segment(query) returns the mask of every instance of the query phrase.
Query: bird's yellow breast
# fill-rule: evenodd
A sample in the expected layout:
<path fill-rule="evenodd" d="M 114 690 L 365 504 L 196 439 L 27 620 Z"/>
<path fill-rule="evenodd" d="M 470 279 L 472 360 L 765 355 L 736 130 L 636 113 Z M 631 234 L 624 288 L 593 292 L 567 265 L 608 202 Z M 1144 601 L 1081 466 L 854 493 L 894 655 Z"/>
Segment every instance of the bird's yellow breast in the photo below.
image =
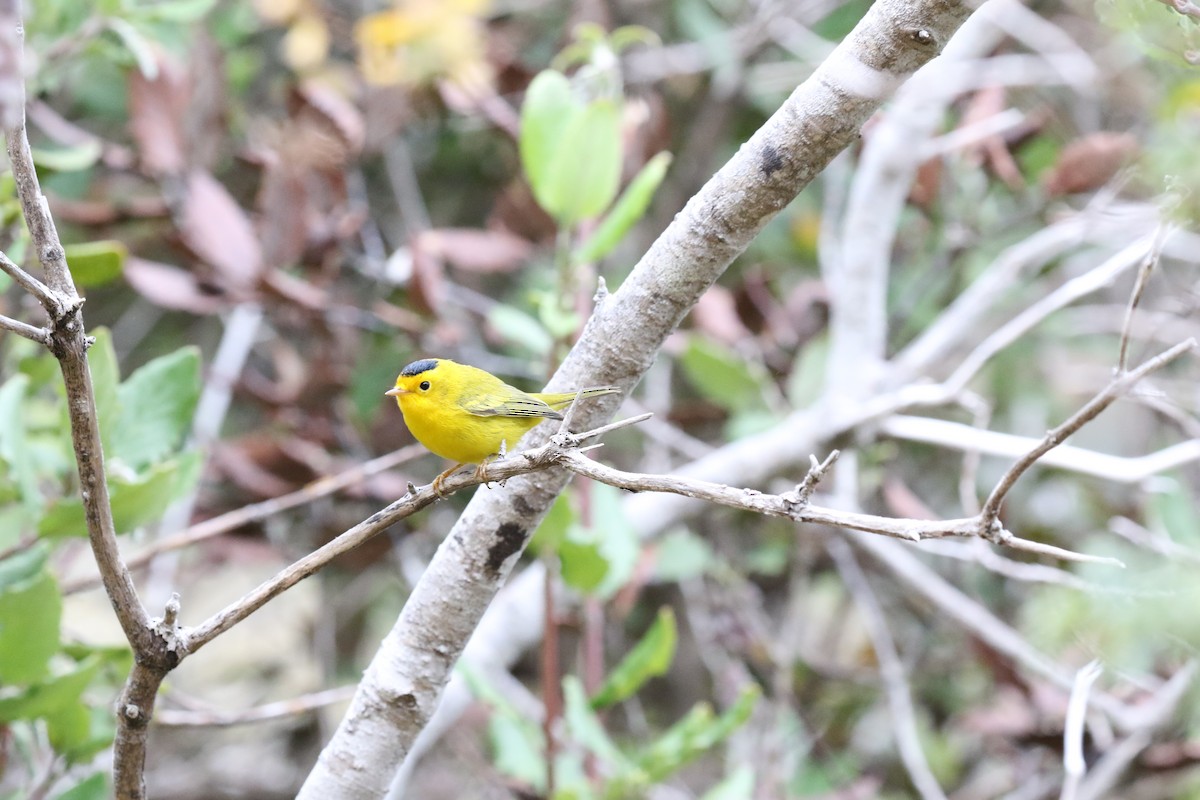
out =
<path fill-rule="evenodd" d="M 499 452 L 503 446 L 507 452 L 512 452 L 522 435 L 543 420 L 539 417 L 526 418 L 497 416 L 481 417 L 466 411 L 455 398 L 445 402 L 429 397 L 407 393 L 398 398 L 405 422 L 414 437 L 430 451 L 444 458 L 460 463 L 480 463 L 486 458 Z"/>

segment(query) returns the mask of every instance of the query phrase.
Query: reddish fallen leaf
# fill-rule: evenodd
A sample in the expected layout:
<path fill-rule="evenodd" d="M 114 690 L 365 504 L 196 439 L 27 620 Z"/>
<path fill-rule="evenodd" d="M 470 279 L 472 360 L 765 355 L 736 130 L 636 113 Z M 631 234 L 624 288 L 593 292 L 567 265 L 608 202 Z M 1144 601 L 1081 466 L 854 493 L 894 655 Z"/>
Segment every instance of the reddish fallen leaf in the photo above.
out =
<path fill-rule="evenodd" d="M 263 270 L 263 257 L 256 233 L 246 213 L 220 183 L 206 171 L 196 170 L 189 175 L 185 192 L 179 232 L 184 243 L 202 260 L 216 270 L 217 277 L 222 286 L 234 292 L 245 292 L 255 286 Z"/>
<path fill-rule="evenodd" d="M 922 499 L 916 495 L 900 477 L 892 475 L 886 478 L 883 485 L 883 497 L 889 511 L 896 517 L 912 519 L 932 520 L 938 518 Z"/>
<path fill-rule="evenodd" d="M 514 180 L 499 194 L 487 219 L 487 227 L 494 229 L 504 229 L 532 242 L 542 242 L 552 240 L 557 229 L 553 219 L 537 204 L 527 183 L 522 180 Z"/>
<path fill-rule="evenodd" d="M 253 495 L 263 498 L 275 497 L 295 490 L 312 478 L 311 474 L 280 476 L 280 471 L 292 471 L 290 459 L 279 450 L 278 443 L 266 435 L 252 435 L 235 442 L 214 444 L 212 455 L 213 464 L 230 483 Z"/>
<path fill-rule="evenodd" d="M 445 292 L 445 271 L 443 261 L 424 250 L 415 247 L 410 249 L 411 265 L 411 275 L 408 286 L 412 306 L 422 313 L 436 315 L 440 311 Z"/>
<path fill-rule="evenodd" d="M 127 219 L 161 218 L 169 216 L 169 209 L 165 201 L 159 196 L 120 198 L 97 200 L 72 199 L 54 195 L 47 198 L 54 218 L 84 225 L 104 225 Z"/>
<path fill-rule="evenodd" d="M 305 80 L 295 90 L 295 98 L 302 104 L 296 116 L 310 116 L 337 136 L 348 154 L 358 154 L 362 150 L 365 140 L 365 123 L 361 112 L 351 101 L 328 85 L 315 80 Z"/>
<path fill-rule="evenodd" d="M 1009 145 L 1003 134 L 995 134 L 980 141 L 972 150 L 974 163 L 986 163 L 993 173 L 1012 189 L 1016 190 L 1022 188 L 1025 183 L 1024 178 L 1009 149 Z M 1006 88 L 998 85 L 983 88 L 973 95 L 961 122 L 961 127 L 979 123 L 1004 111 L 1008 104 Z"/>
<path fill-rule="evenodd" d="M 313 311 L 326 311 L 330 304 L 328 292 L 302 279 L 280 270 L 271 270 L 264 276 L 264 284 L 274 293 L 298 305 Z"/>
<path fill-rule="evenodd" d="M 126 280 L 139 294 L 160 307 L 203 315 L 215 313 L 226 305 L 225 299 L 218 293 L 203 286 L 193 274 L 174 266 L 132 257 L 126 260 L 123 273 Z"/>
<path fill-rule="evenodd" d="M 186 71 L 182 65 L 164 53 L 157 52 L 158 73 L 153 80 L 145 78 L 141 70 L 130 70 L 128 97 L 131 132 L 137 147 L 143 170 L 150 175 L 158 177 L 183 174 L 188 167 L 187 148 L 187 137 L 184 127 L 191 94 Z"/>
<path fill-rule="evenodd" d="M 721 285 L 715 285 L 702 295 L 691 311 L 692 320 L 696 327 L 722 343 L 731 345 L 751 337 L 752 333 L 742 321 L 738 313 L 733 293 Z"/>
<path fill-rule="evenodd" d="M 914 205 L 928 213 L 934 206 L 940 194 L 943 165 L 941 156 L 936 156 L 926 160 L 918 167 L 913 184 L 910 190 L 908 199 Z"/>
<path fill-rule="evenodd" d="M 268 157 L 263 160 L 263 174 L 256 200 L 261 246 L 265 263 L 278 266 L 291 266 L 299 263 L 306 251 L 310 235 L 308 224 L 310 218 L 307 187 L 309 175 L 298 165 L 286 158 Z"/>
<path fill-rule="evenodd" d="M 1027 737 L 1042 732 L 1039 720 L 1026 695 L 1017 688 L 1010 686 L 1000 686 L 991 695 L 987 706 L 969 709 L 961 716 L 961 727 L 966 731 L 983 735 L 1010 738 Z"/>
<path fill-rule="evenodd" d="M 828 288 L 824 282 L 816 278 L 796 284 L 786 299 L 784 307 L 788 319 L 795 332 L 797 347 L 806 344 L 826 328 L 829 320 L 830 300 Z"/>
<path fill-rule="evenodd" d="M 1060 155 L 1057 163 L 1048 173 L 1045 179 L 1046 192 L 1052 197 L 1075 193 L 1094 191 L 1107 183 L 1136 156 L 1138 149 L 1137 139 L 1131 133 L 1097 132 L 1083 137 L 1067 145 Z"/>
<path fill-rule="evenodd" d="M 530 242 L 507 231 L 460 228 L 443 228 L 423 231 L 412 239 L 414 258 L 424 256 L 442 260 L 461 270 L 477 273 L 504 273 L 513 271 L 526 264 L 534 248 Z"/>

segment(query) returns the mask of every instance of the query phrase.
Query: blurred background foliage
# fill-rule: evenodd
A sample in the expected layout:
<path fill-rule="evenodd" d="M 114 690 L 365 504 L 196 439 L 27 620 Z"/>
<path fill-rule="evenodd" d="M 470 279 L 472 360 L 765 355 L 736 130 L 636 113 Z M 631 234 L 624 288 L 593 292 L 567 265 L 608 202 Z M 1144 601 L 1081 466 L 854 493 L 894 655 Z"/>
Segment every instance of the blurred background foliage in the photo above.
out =
<path fill-rule="evenodd" d="M 586 319 L 600 278 L 614 289 L 685 201 L 859 20 L 867 2 L 412 0 L 361 6 L 327 0 L 41 0 L 28 8 L 29 126 L 36 159 L 96 341 L 89 354 L 118 530 L 127 555 L 199 522 L 286 494 L 411 442 L 396 408 L 381 395 L 404 363 L 431 354 L 476 364 L 528 389 L 540 386 Z M 632 534 L 617 490 L 584 484 L 559 499 L 528 556 L 548 560 L 583 603 L 561 607 L 553 646 L 565 672 L 555 797 L 909 797 L 866 624 L 816 532 L 719 508 L 648 544 Z M 1038 3 L 1039 35 L 1007 36 L 993 55 L 1033 54 L 1048 41 L 1094 65 L 1095 75 L 971 90 L 950 108 L 937 131 L 946 134 L 1010 108 L 1023 114 L 1018 125 L 922 163 L 899 226 L 889 301 L 891 353 L 913 340 L 1003 251 L 1099 195 L 1168 206 L 1181 225 L 1196 222 L 1200 96 L 1195 17 L 1149 0 Z M 130 660 L 90 566 L 61 382 L 54 359 L 19 337 L 1 337 L 0 360 L 0 797 L 106 798 L 112 703 Z M 244 727 L 170 725 L 170 712 L 228 713 L 354 681 L 466 497 L 455 496 L 307 581 L 183 666 L 167 683 L 150 751 L 150 794 L 157 798 L 292 797 L 341 707 Z M 1078 567 L 1062 581 L 1026 582 L 967 561 L 929 557 L 935 567 L 1054 658 L 1073 667 L 1100 657 L 1128 692 L 1152 689 L 1196 651 L 1197 469 L 1191 464 L 1131 488 L 1051 469 L 1034 471 L 1008 501 L 1006 524 L 1026 537 L 1120 557 L 1129 568 Z M 860 151 L 852 150 L 772 222 L 675 334 L 625 409 L 656 411 L 653 423 L 612 436 L 601 457 L 624 468 L 665 472 L 776 423 L 819 397 L 826 379 L 828 295 L 820 270 L 823 243 Z M 1006 796 L 1034 776 L 1057 774 L 1065 698 L 876 573 L 870 576 L 910 675 L 922 746 L 937 779 L 958 798 Z M 176 590 L 192 623 L 442 469 L 425 455 L 292 510 L 251 519 L 210 540 L 138 567 L 152 611 Z M 997 355 L 970 385 L 990 405 L 990 428 L 1036 437 L 1069 414 L 1110 375 L 1128 281 L 1061 312 Z M 538 656 L 514 665 L 515 681 L 470 674 L 479 702 L 415 773 L 408 797 L 531 797 L 547 790 L 547 747 L 538 716 Z M 856 440 L 867 508 L 900 516 L 961 516 L 958 455 L 865 432 Z M 1080 445 L 1131 456 L 1199 435 L 1195 363 L 1155 378 L 1163 404 L 1123 404 L 1081 435 Z M 1128 772 L 1119 797 L 1199 797 L 1196 697 Z M 1196 331 L 1196 265 L 1166 260 L 1148 291 L 1137 356 Z M 1098 257 L 1082 247 L 1011 290 L 1010 311 L 1032 303 Z M 0 248 L 17 263 L 33 263 L 10 176 L 0 177 Z M 1 275 L 0 311 L 37 323 L 36 307 Z M 974 490 L 986 492 L 1005 462 L 985 458 Z"/>

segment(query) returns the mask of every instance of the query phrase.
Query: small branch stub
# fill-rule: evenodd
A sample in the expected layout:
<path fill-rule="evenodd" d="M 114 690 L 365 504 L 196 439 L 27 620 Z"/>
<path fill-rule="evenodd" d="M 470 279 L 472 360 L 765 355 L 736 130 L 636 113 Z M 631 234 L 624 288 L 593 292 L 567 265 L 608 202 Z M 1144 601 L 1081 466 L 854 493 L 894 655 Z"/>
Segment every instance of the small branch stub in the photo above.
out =
<path fill-rule="evenodd" d="M 815 455 L 810 455 L 810 468 L 802 482 L 796 488 L 794 494 L 794 502 L 798 508 L 807 506 L 816 487 L 840 456 L 840 451 L 835 449 L 822 462 L 818 462 Z"/>

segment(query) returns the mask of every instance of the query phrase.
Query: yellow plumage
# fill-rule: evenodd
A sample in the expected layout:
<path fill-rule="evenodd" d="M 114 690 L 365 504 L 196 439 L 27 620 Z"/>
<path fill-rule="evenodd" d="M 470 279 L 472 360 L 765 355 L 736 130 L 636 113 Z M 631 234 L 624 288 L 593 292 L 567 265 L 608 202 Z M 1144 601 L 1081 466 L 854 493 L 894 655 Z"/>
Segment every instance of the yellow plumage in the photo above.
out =
<path fill-rule="evenodd" d="M 454 466 L 434 479 L 434 489 L 439 492 L 443 479 L 465 464 L 483 464 L 502 450 L 511 451 L 522 435 L 545 419 L 563 419 L 558 411 L 569 406 L 578 393 L 525 393 L 483 370 L 446 359 L 422 359 L 407 365 L 396 379 L 395 386 L 385 394 L 395 397 L 406 424 L 416 439 L 433 453 L 455 462 Z M 585 389 L 582 396 L 587 397 L 616 393 L 620 390 L 612 386 Z"/>

